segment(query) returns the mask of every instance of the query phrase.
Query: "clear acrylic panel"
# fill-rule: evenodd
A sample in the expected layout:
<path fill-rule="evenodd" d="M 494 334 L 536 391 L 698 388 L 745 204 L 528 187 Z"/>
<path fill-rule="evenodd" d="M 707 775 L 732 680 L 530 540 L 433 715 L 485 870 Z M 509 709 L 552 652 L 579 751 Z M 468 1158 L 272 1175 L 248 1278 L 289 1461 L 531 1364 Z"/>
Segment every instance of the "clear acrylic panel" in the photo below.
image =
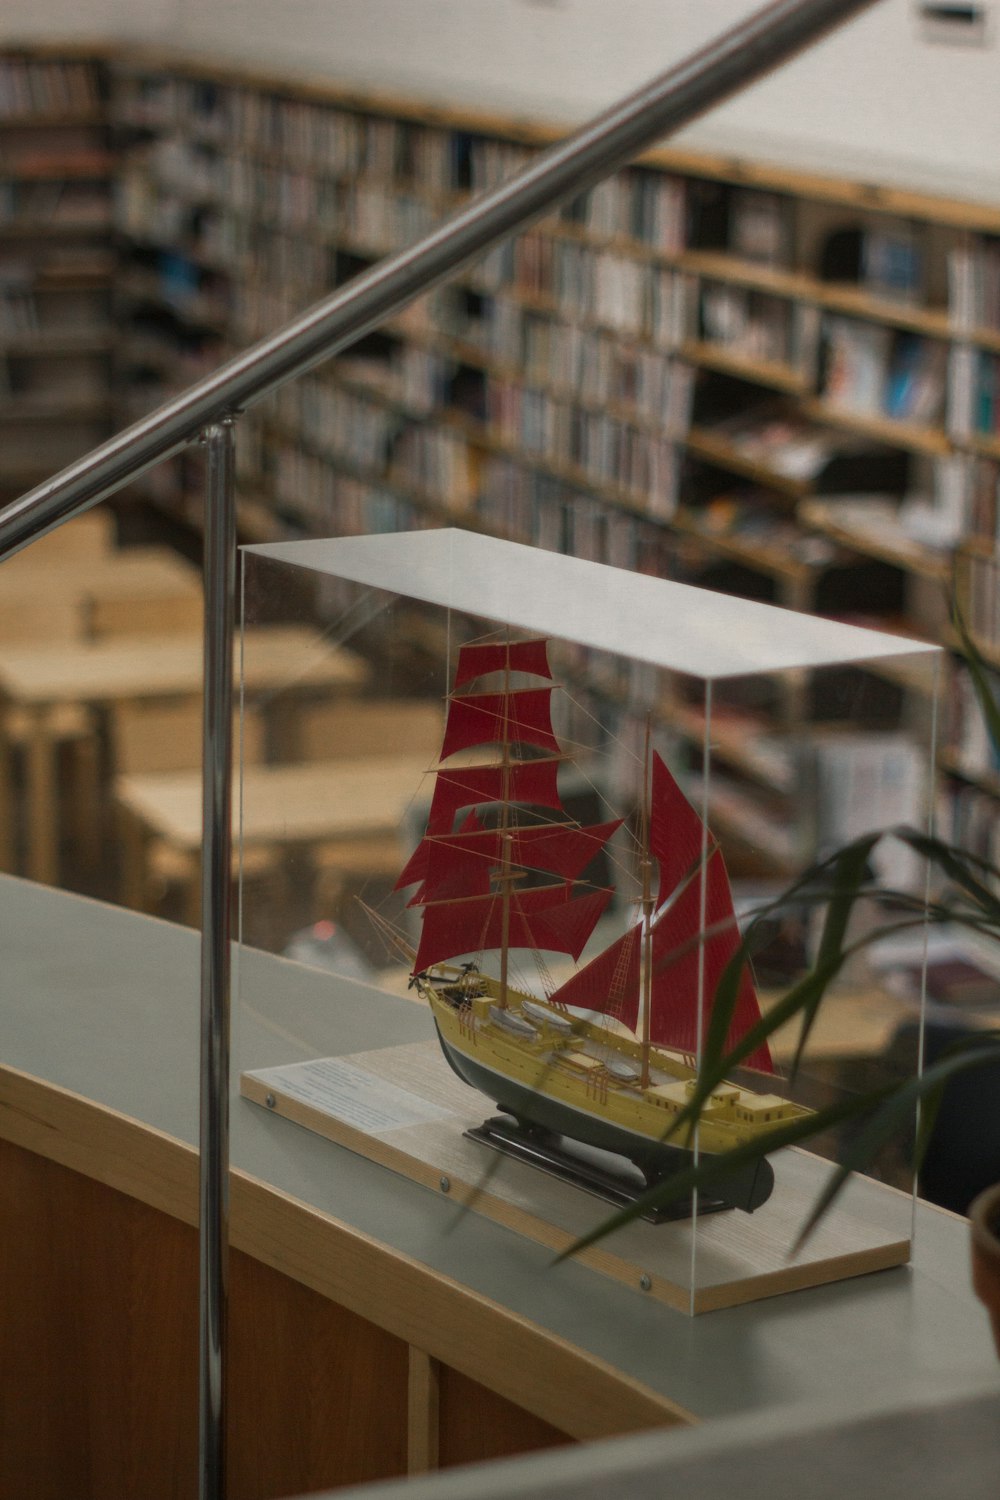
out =
<path fill-rule="evenodd" d="M 792 1247 L 830 1169 L 858 1129 L 852 1102 L 871 1082 L 917 1069 L 922 1047 L 925 868 L 905 839 L 879 839 L 858 866 L 862 888 L 832 966 L 823 936 L 834 850 L 885 825 L 927 830 L 938 652 L 917 643 L 449 529 L 244 549 L 240 932 L 244 945 L 283 953 L 328 977 L 330 1005 L 295 1021 L 276 1010 L 271 1031 L 286 1037 L 242 1083 L 247 1097 L 529 1236 L 565 1249 L 641 1198 L 644 1212 L 581 1255 L 680 1311 L 702 1311 L 905 1261 L 911 1232 L 910 1174 L 902 1155 L 874 1164 L 884 1181 L 856 1180 L 800 1252 Z M 643 1196 L 739 1149 L 718 1177 L 666 1206 Z M 810 1027 L 787 998 L 826 955 L 829 984 Z M 808 1132 L 817 1113 L 826 1129 L 764 1161 L 753 1146 L 778 1130 Z M 689 1113 L 699 1078 L 730 1053 L 692 1130 Z M 413 1003 L 381 1011 L 358 983 Z M 885 929 L 902 948 L 885 959 Z M 260 1022 L 244 1002 L 239 1024 Z M 886 964 L 899 991 L 886 994 Z M 788 1014 L 772 1032 L 764 1017 Z"/>

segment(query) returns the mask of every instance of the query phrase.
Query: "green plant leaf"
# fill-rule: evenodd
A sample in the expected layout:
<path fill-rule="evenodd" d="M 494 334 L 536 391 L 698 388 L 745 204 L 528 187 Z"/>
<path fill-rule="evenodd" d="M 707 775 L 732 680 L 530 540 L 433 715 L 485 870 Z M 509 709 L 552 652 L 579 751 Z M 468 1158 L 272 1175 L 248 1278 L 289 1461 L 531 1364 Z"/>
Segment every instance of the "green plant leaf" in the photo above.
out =
<path fill-rule="evenodd" d="M 993 877 L 1000 885 L 1000 870 L 989 861 L 957 848 L 932 835 L 903 825 L 892 830 L 894 835 L 933 863 L 971 900 L 994 921 L 1000 924 L 1000 898 L 979 876 Z"/>
<path fill-rule="evenodd" d="M 956 595 L 954 593 L 952 607 L 953 623 L 961 643 L 962 653 L 966 662 L 995 754 L 1000 754 L 1000 709 L 988 677 L 986 664 L 967 627 Z"/>
<path fill-rule="evenodd" d="M 846 959 L 845 942 L 850 919 L 857 900 L 866 886 L 867 873 L 872 851 L 883 835 L 874 833 L 859 838 L 839 851 L 835 857 L 832 874 L 833 888 L 817 953 L 816 971 L 838 973 Z M 813 986 L 803 998 L 800 1033 L 789 1075 L 795 1079 L 828 982 L 820 986 Z"/>
<path fill-rule="evenodd" d="M 702 1070 L 716 1074 L 725 1053 L 725 1046 L 738 998 L 740 981 L 744 968 L 751 962 L 756 933 L 763 920 L 794 902 L 798 905 L 803 898 L 813 904 L 826 906 L 836 898 L 836 911 L 825 932 L 826 951 L 821 947 L 817 966 L 826 969 L 837 945 L 834 936 L 840 922 L 846 928 L 850 907 L 863 889 L 863 873 L 872 849 L 880 835 L 871 833 L 836 854 L 814 864 L 781 897 L 757 910 L 740 946 L 724 970 L 713 998 L 702 1052 Z M 789 1017 L 772 1024 L 770 1014 L 764 1018 L 765 1031 L 754 1030 L 755 1043 L 741 1052 L 740 1058 L 731 1052 L 727 1065 L 731 1067 L 747 1056 Z"/>
<path fill-rule="evenodd" d="M 802 1245 L 840 1193 L 853 1172 L 869 1164 L 878 1150 L 898 1133 L 915 1115 L 918 1102 L 930 1099 L 932 1110 L 936 1113 L 944 1087 L 950 1079 L 966 1071 L 1000 1061 L 1000 1032 L 987 1032 L 964 1039 L 921 1075 L 890 1087 L 882 1101 L 871 1095 L 858 1096 L 860 1100 L 868 1099 L 869 1108 L 875 1106 L 871 1119 L 845 1150 L 842 1161 L 836 1168 L 810 1213 L 796 1240 L 793 1251 Z"/>

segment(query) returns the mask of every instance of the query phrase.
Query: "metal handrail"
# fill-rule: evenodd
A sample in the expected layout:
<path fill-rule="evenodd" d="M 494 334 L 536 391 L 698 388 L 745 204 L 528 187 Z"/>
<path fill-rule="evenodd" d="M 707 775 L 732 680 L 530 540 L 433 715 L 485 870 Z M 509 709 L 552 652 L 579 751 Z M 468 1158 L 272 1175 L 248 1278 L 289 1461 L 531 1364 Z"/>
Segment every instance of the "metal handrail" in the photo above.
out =
<path fill-rule="evenodd" d="M 196 439 L 206 426 L 245 409 L 282 384 L 350 345 L 413 299 L 499 241 L 612 172 L 667 133 L 676 130 L 816 40 L 818 36 L 869 5 L 874 0 L 776 0 L 602 114 L 570 137 L 541 153 L 523 173 L 460 209 L 415 245 L 385 259 L 275 333 L 261 341 L 0 511 L 0 559 L 112 493 Z"/>
<path fill-rule="evenodd" d="M 631 160 L 641 151 L 784 61 L 875 0 L 776 0 L 539 156 L 514 179 L 468 204 L 413 247 L 387 258 L 299 317 L 0 511 L 0 560 L 104 498 L 197 439 L 207 451 L 204 660 L 199 1277 L 200 1404 L 199 1493 L 201 1500 L 221 1500 L 225 1492 L 225 1357 L 228 1244 L 229 1127 L 229 875 L 231 864 L 232 746 L 232 653 L 235 559 L 234 428 L 237 415 L 272 390 L 342 350 L 477 255 Z"/>

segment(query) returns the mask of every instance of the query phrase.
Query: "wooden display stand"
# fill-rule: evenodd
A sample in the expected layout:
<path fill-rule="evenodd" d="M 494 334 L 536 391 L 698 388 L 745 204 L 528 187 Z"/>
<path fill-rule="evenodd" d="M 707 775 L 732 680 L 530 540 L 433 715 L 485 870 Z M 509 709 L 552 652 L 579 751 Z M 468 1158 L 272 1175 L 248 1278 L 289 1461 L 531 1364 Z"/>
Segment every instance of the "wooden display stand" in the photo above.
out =
<path fill-rule="evenodd" d="M 463 1133 L 480 1124 L 490 1105 L 450 1071 L 435 1040 L 242 1074 L 241 1091 L 244 1097 L 439 1192 L 446 1192 L 454 1201 L 562 1253 L 613 1211 L 574 1185 L 561 1182 L 531 1166 L 498 1155 Z M 806 1152 L 792 1148 L 775 1160 L 776 1183 L 771 1199 L 752 1216 L 735 1211 L 701 1216 L 694 1231 L 690 1219 L 659 1225 L 636 1221 L 579 1254 L 582 1262 L 683 1312 L 702 1313 L 907 1263 L 910 1253 L 907 1205 L 898 1192 L 866 1179 L 856 1180 L 844 1206 L 829 1216 L 795 1257 L 788 1252 L 829 1171 L 829 1164 Z"/>

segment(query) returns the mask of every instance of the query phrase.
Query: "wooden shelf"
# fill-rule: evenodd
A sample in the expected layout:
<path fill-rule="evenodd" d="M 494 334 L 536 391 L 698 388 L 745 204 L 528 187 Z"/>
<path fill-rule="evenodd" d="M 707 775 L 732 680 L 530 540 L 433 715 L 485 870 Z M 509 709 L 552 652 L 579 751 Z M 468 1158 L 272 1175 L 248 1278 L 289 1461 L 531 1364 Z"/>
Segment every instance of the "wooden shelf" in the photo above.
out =
<path fill-rule="evenodd" d="M 0 174 L 19 183 L 35 184 L 42 183 L 64 183 L 86 181 L 106 181 L 112 178 L 116 171 L 115 158 L 108 152 L 102 161 L 83 161 L 76 163 L 66 160 L 59 162 L 31 164 L 24 165 L 15 160 L 6 163 L 0 158 Z"/>
<path fill-rule="evenodd" d="M 815 565 L 800 561 L 790 554 L 786 547 L 743 538 L 737 534 L 713 530 L 700 523 L 695 512 L 679 509 L 672 519 L 671 527 L 685 537 L 692 539 L 699 547 L 745 564 L 753 570 L 798 584 L 804 584 L 812 579 L 816 571 Z"/>
<path fill-rule="evenodd" d="M 82 110 L 78 111 L 7 114 L 0 112 L 0 132 L 57 128 L 84 128 L 105 126 L 108 121 L 106 112 L 102 110 Z"/>
<path fill-rule="evenodd" d="M 8 334 L 3 338 L 2 349 L 7 356 L 30 357 L 109 353 L 116 343 L 116 335 L 108 328 L 96 328 L 42 330 L 20 334 Z M 0 394 L 0 403 L 5 399 Z"/>
<path fill-rule="evenodd" d="M 0 396 L 0 423 L 14 422 L 95 420 L 109 418 L 113 409 L 113 403 L 109 394 L 89 397 L 60 397 L 47 393 L 41 396 L 23 395 L 7 398 Z"/>
<path fill-rule="evenodd" d="M 0 219 L 0 241 L 6 238 L 15 239 L 63 239 L 87 237 L 101 237 L 110 235 L 113 226 L 110 216 L 99 218 L 74 220 L 70 219 L 22 219 L 16 218 Z"/>
<path fill-rule="evenodd" d="M 788 269 L 750 261 L 729 253 L 688 250 L 676 257 L 676 264 L 682 269 L 705 279 L 729 283 L 767 292 L 794 300 L 815 300 L 815 292 L 820 283 L 810 276 Z"/>
<path fill-rule="evenodd" d="M 758 359 L 709 341 L 687 340 L 682 343 L 677 351 L 680 357 L 700 366 L 717 370 L 752 383 L 758 384 L 790 394 L 805 394 L 811 383 L 799 370 L 784 362 Z"/>
<path fill-rule="evenodd" d="M 778 758 L 767 743 L 768 737 L 766 729 L 757 729 L 749 723 L 739 724 L 730 721 L 722 714 L 713 715 L 710 753 L 721 761 L 755 780 L 772 792 L 788 795 L 794 792 L 796 783 L 793 764 L 784 757 Z M 672 730 L 692 745 L 700 749 L 703 744 L 705 723 L 703 715 L 676 703 L 669 711 L 669 722 Z"/>
<path fill-rule="evenodd" d="M 889 529 L 881 515 L 866 526 L 864 522 L 863 501 L 845 514 L 843 505 L 830 504 L 818 499 L 806 500 L 799 506 L 798 514 L 803 523 L 857 552 L 888 562 L 924 577 L 944 582 L 951 576 L 950 562 L 919 543 L 908 539 L 901 529 Z"/>
<path fill-rule="evenodd" d="M 953 440 L 955 447 L 992 459 L 1000 459 L 1000 434 L 973 433 Z"/>
<path fill-rule="evenodd" d="M 823 283 L 817 283 L 811 299 L 826 309 L 907 330 L 942 340 L 950 340 L 953 336 L 947 309 L 925 308 L 875 295 L 862 287 Z"/>
<path fill-rule="evenodd" d="M 797 499 L 811 492 L 811 484 L 807 481 L 793 478 L 749 456 L 725 437 L 706 428 L 692 426 L 684 442 L 689 451 L 710 463 L 744 476 L 793 499 Z"/>
<path fill-rule="evenodd" d="M 804 401 L 802 408 L 803 414 L 814 421 L 854 432 L 884 444 L 931 456 L 947 456 L 952 450 L 952 443 L 943 430 L 876 415 L 868 415 L 852 412 L 822 399 Z"/>

